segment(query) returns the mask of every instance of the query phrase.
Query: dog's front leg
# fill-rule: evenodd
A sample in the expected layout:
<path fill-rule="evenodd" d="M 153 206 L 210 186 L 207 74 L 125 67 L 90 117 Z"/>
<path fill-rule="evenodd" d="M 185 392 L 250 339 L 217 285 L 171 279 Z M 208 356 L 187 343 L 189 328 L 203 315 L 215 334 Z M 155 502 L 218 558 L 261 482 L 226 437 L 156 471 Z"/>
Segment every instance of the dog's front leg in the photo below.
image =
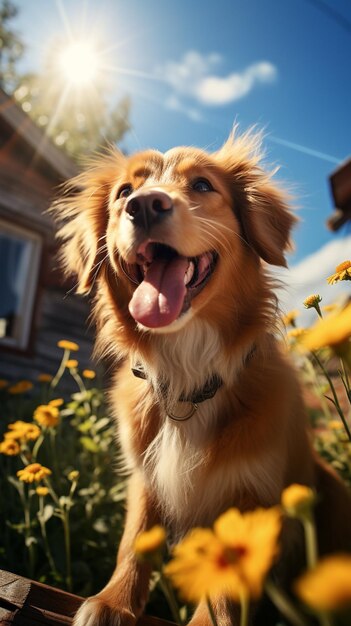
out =
<path fill-rule="evenodd" d="M 145 563 L 140 563 L 135 556 L 133 548 L 135 539 L 138 534 L 156 523 L 155 504 L 150 495 L 140 474 L 134 474 L 129 481 L 126 525 L 119 549 L 116 568 L 109 582 L 103 590 L 96 595 L 89 598 L 82 605 L 77 613 L 73 622 L 74 626 L 132 626 L 140 615 L 145 605 L 148 594 L 148 586 L 150 574 L 150 567 Z"/>

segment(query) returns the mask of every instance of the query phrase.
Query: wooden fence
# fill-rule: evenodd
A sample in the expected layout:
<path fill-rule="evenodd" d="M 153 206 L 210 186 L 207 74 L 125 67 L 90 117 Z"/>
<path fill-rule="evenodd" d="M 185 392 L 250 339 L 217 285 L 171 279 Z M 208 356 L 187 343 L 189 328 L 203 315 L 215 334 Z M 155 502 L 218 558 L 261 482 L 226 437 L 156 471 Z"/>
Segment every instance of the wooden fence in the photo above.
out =
<path fill-rule="evenodd" d="M 0 569 L 0 626 L 7 626 L 13 625 L 22 626 L 59 626 L 72 624 L 72 618 L 84 599 L 69 593 L 19 576 Z M 143 616 L 138 622 L 138 626 L 172 626 L 171 622 L 148 616 Z"/>

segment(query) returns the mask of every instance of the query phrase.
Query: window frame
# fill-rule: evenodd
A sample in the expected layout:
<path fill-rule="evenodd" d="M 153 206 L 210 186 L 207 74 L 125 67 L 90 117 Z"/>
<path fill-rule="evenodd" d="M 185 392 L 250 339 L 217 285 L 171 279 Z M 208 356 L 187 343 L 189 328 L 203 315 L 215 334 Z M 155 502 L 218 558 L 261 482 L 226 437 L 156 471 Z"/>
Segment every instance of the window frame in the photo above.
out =
<path fill-rule="evenodd" d="M 17 237 L 24 240 L 30 247 L 28 269 L 28 273 L 26 278 L 24 291 L 21 295 L 17 312 L 19 320 L 18 325 L 15 330 L 15 336 L 11 337 L 0 337 L 0 349 L 12 350 L 22 352 L 28 351 L 31 342 L 31 338 L 35 313 L 42 262 L 43 246 L 43 240 L 39 233 L 28 228 L 0 217 L 0 232 L 6 236 L 13 237 Z"/>

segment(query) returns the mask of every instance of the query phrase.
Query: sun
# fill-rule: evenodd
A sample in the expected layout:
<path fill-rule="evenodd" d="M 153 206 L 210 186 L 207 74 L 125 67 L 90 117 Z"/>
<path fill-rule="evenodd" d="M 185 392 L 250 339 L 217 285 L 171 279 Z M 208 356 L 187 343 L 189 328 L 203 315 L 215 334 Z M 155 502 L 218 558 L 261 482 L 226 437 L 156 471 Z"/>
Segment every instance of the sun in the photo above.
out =
<path fill-rule="evenodd" d="M 99 52 L 95 44 L 91 42 L 77 41 L 68 45 L 60 53 L 58 59 L 58 65 L 63 77 L 71 86 L 78 87 L 90 86 L 98 76 L 99 70 Z"/>

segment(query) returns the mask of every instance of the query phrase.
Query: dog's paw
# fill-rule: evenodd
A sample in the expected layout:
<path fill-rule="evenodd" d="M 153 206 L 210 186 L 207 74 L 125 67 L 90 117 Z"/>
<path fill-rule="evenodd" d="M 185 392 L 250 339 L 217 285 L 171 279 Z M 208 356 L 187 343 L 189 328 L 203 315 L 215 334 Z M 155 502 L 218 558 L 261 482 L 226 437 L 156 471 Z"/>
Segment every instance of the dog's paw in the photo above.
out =
<path fill-rule="evenodd" d="M 136 619 L 134 615 L 127 609 L 114 607 L 110 606 L 97 596 L 93 596 L 85 601 L 79 609 L 74 618 L 73 622 L 73 626 L 134 626 Z"/>

